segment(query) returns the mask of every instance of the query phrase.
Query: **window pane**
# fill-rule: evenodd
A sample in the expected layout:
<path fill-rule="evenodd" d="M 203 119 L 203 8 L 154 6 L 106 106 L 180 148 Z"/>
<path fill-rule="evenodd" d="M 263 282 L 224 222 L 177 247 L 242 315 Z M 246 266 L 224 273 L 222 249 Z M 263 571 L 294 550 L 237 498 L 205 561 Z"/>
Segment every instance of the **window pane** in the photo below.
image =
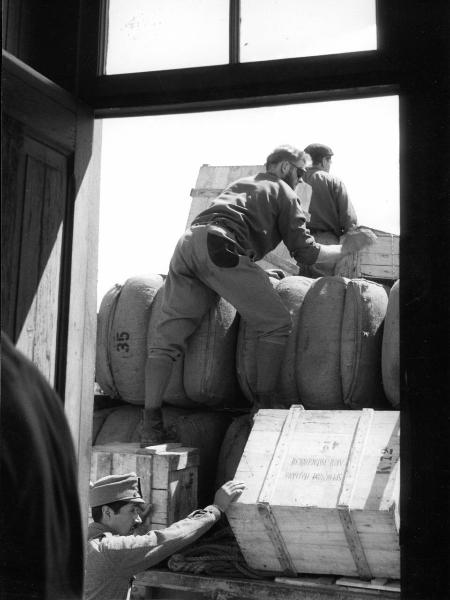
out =
<path fill-rule="evenodd" d="M 109 5 L 108 42 L 106 62 L 106 74 L 113 74 L 203 66 L 228 63 L 229 55 L 228 36 L 229 0 L 110 0 Z"/>
<path fill-rule="evenodd" d="M 375 0 L 241 0 L 241 62 L 247 62 L 307 56 L 322 55 L 376 49 L 376 19 Z"/>

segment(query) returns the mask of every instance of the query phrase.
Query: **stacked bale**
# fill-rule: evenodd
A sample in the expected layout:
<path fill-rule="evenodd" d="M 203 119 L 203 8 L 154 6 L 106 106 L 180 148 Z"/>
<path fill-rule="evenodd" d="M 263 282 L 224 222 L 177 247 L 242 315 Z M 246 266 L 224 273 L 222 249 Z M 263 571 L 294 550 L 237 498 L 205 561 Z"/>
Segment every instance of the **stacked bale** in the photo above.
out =
<path fill-rule="evenodd" d="M 118 393 L 115 386 L 109 356 L 110 352 L 109 343 L 113 317 L 118 297 L 122 289 L 121 285 L 117 284 L 105 294 L 102 300 L 97 318 L 96 362 L 95 367 L 95 371 L 96 381 L 99 385 L 104 393 L 113 398 L 118 398 Z"/>
<path fill-rule="evenodd" d="M 353 279 L 348 282 L 342 324 L 341 351 L 341 376 L 343 399 L 345 405 L 357 410 L 364 408 L 386 408 L 385 395 L 382 387 L 381 366 L 381 351 L 383 332 L 383 326 L 388 303 L 388 294 L 384 286 L 364 279 Z"/>
<path fill-rule="evenodd" d="M 396 280 L 390 291 L 385 320 L 382 345 L 382 380 L 384 389 L 386 396 L 394 408 L 400 407 L 400 340 L 399 331 L 400 327 L 399 318 L 399 308 L 400 280 Z"/>
<path fill-rule="evenodd" d="M 292 276 L 278 281 L 273 279 L 273 285 L 292 315 L 293 329 L 286 346 L 283 365 L 276 392 L 277 404 L 274 408 L 286 408 L 300 402 L 308 409 L 386 408 L 386 401 L 382 385 L 381 368 L 381 347 L 384 317 L 386 313 L 388 297 L 385 287 L 376 283 L 362 279 L 348 279 L 337 276 L 322 277 L 314 280 L 306 277 Z M 256 381 L 257 342 L 256 333 L 241 320 L 237 350 L 237 369 L 239 382 L 246 397 L 253 400 Z"/>
<path fill-rule="evenodd" d="M 213 407 L 234 406 L 240 404 L 240 392 L 235 371 L 235 355 L 239 320 L 236 310 L 225 300 L 220 297 L 202 319 L 200 325 L 188 340 L 184 357 L 174 363 L 170 380 L 164 396 L 164 403 L 184 408 L 195 408 L 198 404 Z M 155 338 L 157 325 L 161 318 L 161 312 L 164 288 L 163 285 L 156 295 L 148 326 L 147 345 L 151 345 Z"/>
<path fill-rule="evenodd" d="M 147 277 L 131 277 L 121 286 L 116 285 L 104 297 L 99 310 L 98 321 L 96 372 L 96 381 L 104 392 L 112 397 L 119 397 L 130 404 L 144 404 L 144 396 L 147 328 L 154 298 L 158 290 L 163 285 L 163 277 L 159 275 L 151 275 Z"/>
<path fill-rule="evenodd" d="M 383 323 L 387 308 L 388 296 L 384 286 L 362 279 L 348 279 L 336 276 L 319 278 L 313 282 L 305 298 L 300 315 L 297 344 L 297 383 L 301 401 L 306 409 L 385 408 L 386 402 L 381 381 L 381 348 Z"/>
<path fill-rule="evenodd" d="M 313 281 L 312 279 L 300 276 L 290 276 L 280 279 L 270 278 L 273 286 L 288 309 L 292 317 L 293 327 L 284 352 L 284 359 L 277 387 L 278 408 L 287 408 L 298 401 L 298 395 L 296 379 L 296 340 L 301 307 L 307 292 Z M 239 331 L 236 355 L 236 365 L 239 383 L 244 394 L 249 401 L 253 401 L 256 382 L 257 340 L 256 332 L 242 319 L 239 326 Z"/>
<path fill-rule="evenodd" d="M 340 369 L 340 352 L 342 317 L 344 309 L 347 284 L 349 280 L 339 277 L 323 277 L 314 281 L 305 297 L 300 316 L 297 337 L 296 350 L 297 366 L 296 373 L 299 396 L 306 409 L 343 409 Z"/>
<path fill-rule="evenodd" d="M 157 324 L 160 318 L 165 278 L 159 274 L 146 277 L 134 277 L 127 280 L 123 286 L 117 285 L 107 292 L 102 301 L 98 317 L 97 338 L 96 380 L 105 394 L 132 404 L 144 405 L 145 389 L 145 369 L 148 347 L 154 339 Z M 239 320 L 235 309 L 223 299 L 218 298 L 216 303 L 204 317 L 199 327 L 189 339 L 184 359 L 175 362 L 170 381 L 164 399 L 165 403 L 184 408 L 196 408 L 199 404 L 212 407 L 225 406 L 237 406 L 243 403 L 235 372 L 235 351 Z"/>
<path fill-rule="evenodd" d="M 216 490 L 228 481 L 234 478 L 237 469 L 243 453 L 253 425 L 253 419 L 251 415 L 245 414 L 233 419 L 227 430 L 222 442 L 217 462 L 215 484 Z"/>

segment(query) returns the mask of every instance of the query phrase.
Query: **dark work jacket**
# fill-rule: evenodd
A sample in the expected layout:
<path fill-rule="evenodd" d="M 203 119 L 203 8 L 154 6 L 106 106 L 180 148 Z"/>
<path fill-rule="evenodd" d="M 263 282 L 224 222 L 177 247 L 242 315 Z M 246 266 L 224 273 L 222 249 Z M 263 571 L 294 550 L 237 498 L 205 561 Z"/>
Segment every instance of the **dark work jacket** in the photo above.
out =
<path fill-rule="evenodd" d="M 311 186 L 312 190 L 311 199 L 309 207 L 310 218 L 309 227 L 313 234 L 318 231 L 322 232 L 327 231 L 334 233 L 338 238 L 352 227 L 357 225 L 357 217 L 353 206 L 350 200 L 344 183 L 337 177 L 317 167 L 312 167 L 307 169 L 307 173 L 303 178 L 304 182 Z"/>
<path fill-rule="evenodd" d="M 286 182 L 271 173 L 260 173 L 254 176 L 242 178 L 229 185 L 210 205 L 195 218 L 192 224 L 196 224 L 217 221 L 229 229 L 244 252 L 254 260 L 259 260 L 283 241 L 297 263 L 312 264 L 316 262 L 320 249 L 306 227 L 306 219 L 298 197 Z"/>

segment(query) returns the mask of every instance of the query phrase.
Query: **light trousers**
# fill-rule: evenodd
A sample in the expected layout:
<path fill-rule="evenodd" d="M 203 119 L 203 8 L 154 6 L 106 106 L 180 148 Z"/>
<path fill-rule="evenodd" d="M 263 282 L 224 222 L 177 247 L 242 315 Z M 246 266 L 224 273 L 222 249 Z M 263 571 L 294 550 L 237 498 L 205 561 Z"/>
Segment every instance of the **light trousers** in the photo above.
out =
<path fill-rule="evenodd" d="M 198 327 L 203 317 L 216 301 L 218 295 L 227 300 L 256 332 L 261 341 L 267 342 L 284 346 L 292 326 L 290 313 L 274 289 L 267 274 L 246 255 L 241 251 L 232 234 L 219 227 L 208 225 L 198 225 L 190 228 L 180 239 L 173 254 L 163 292 L 162 314 L 156 330 L 156 335 L 149 349 L 149 358 L 160 356 L 170 356 L 174 361 L 184 353 L 188 339 Z"/>

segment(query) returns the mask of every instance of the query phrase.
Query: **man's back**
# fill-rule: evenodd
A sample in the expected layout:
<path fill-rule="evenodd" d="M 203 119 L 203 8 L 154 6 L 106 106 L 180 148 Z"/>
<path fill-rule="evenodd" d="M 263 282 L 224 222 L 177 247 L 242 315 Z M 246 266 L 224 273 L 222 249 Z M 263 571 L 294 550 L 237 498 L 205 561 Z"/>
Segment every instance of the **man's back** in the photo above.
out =
<path fill-rule="evenodd" d="M 344 183 L 337 177 L 320 168 L 315 167 L 307 168 L 307 172 L 304 178 L 304 182 L 311 186 L 312 190 L 311 199 L 309 207 L 310 217 L 309 227 L 312 233 L 327 231 L 333 232 L 338 238 L 350 229 L 357 224 L 357 217 L 353 206 L 350 200 Z"/>

